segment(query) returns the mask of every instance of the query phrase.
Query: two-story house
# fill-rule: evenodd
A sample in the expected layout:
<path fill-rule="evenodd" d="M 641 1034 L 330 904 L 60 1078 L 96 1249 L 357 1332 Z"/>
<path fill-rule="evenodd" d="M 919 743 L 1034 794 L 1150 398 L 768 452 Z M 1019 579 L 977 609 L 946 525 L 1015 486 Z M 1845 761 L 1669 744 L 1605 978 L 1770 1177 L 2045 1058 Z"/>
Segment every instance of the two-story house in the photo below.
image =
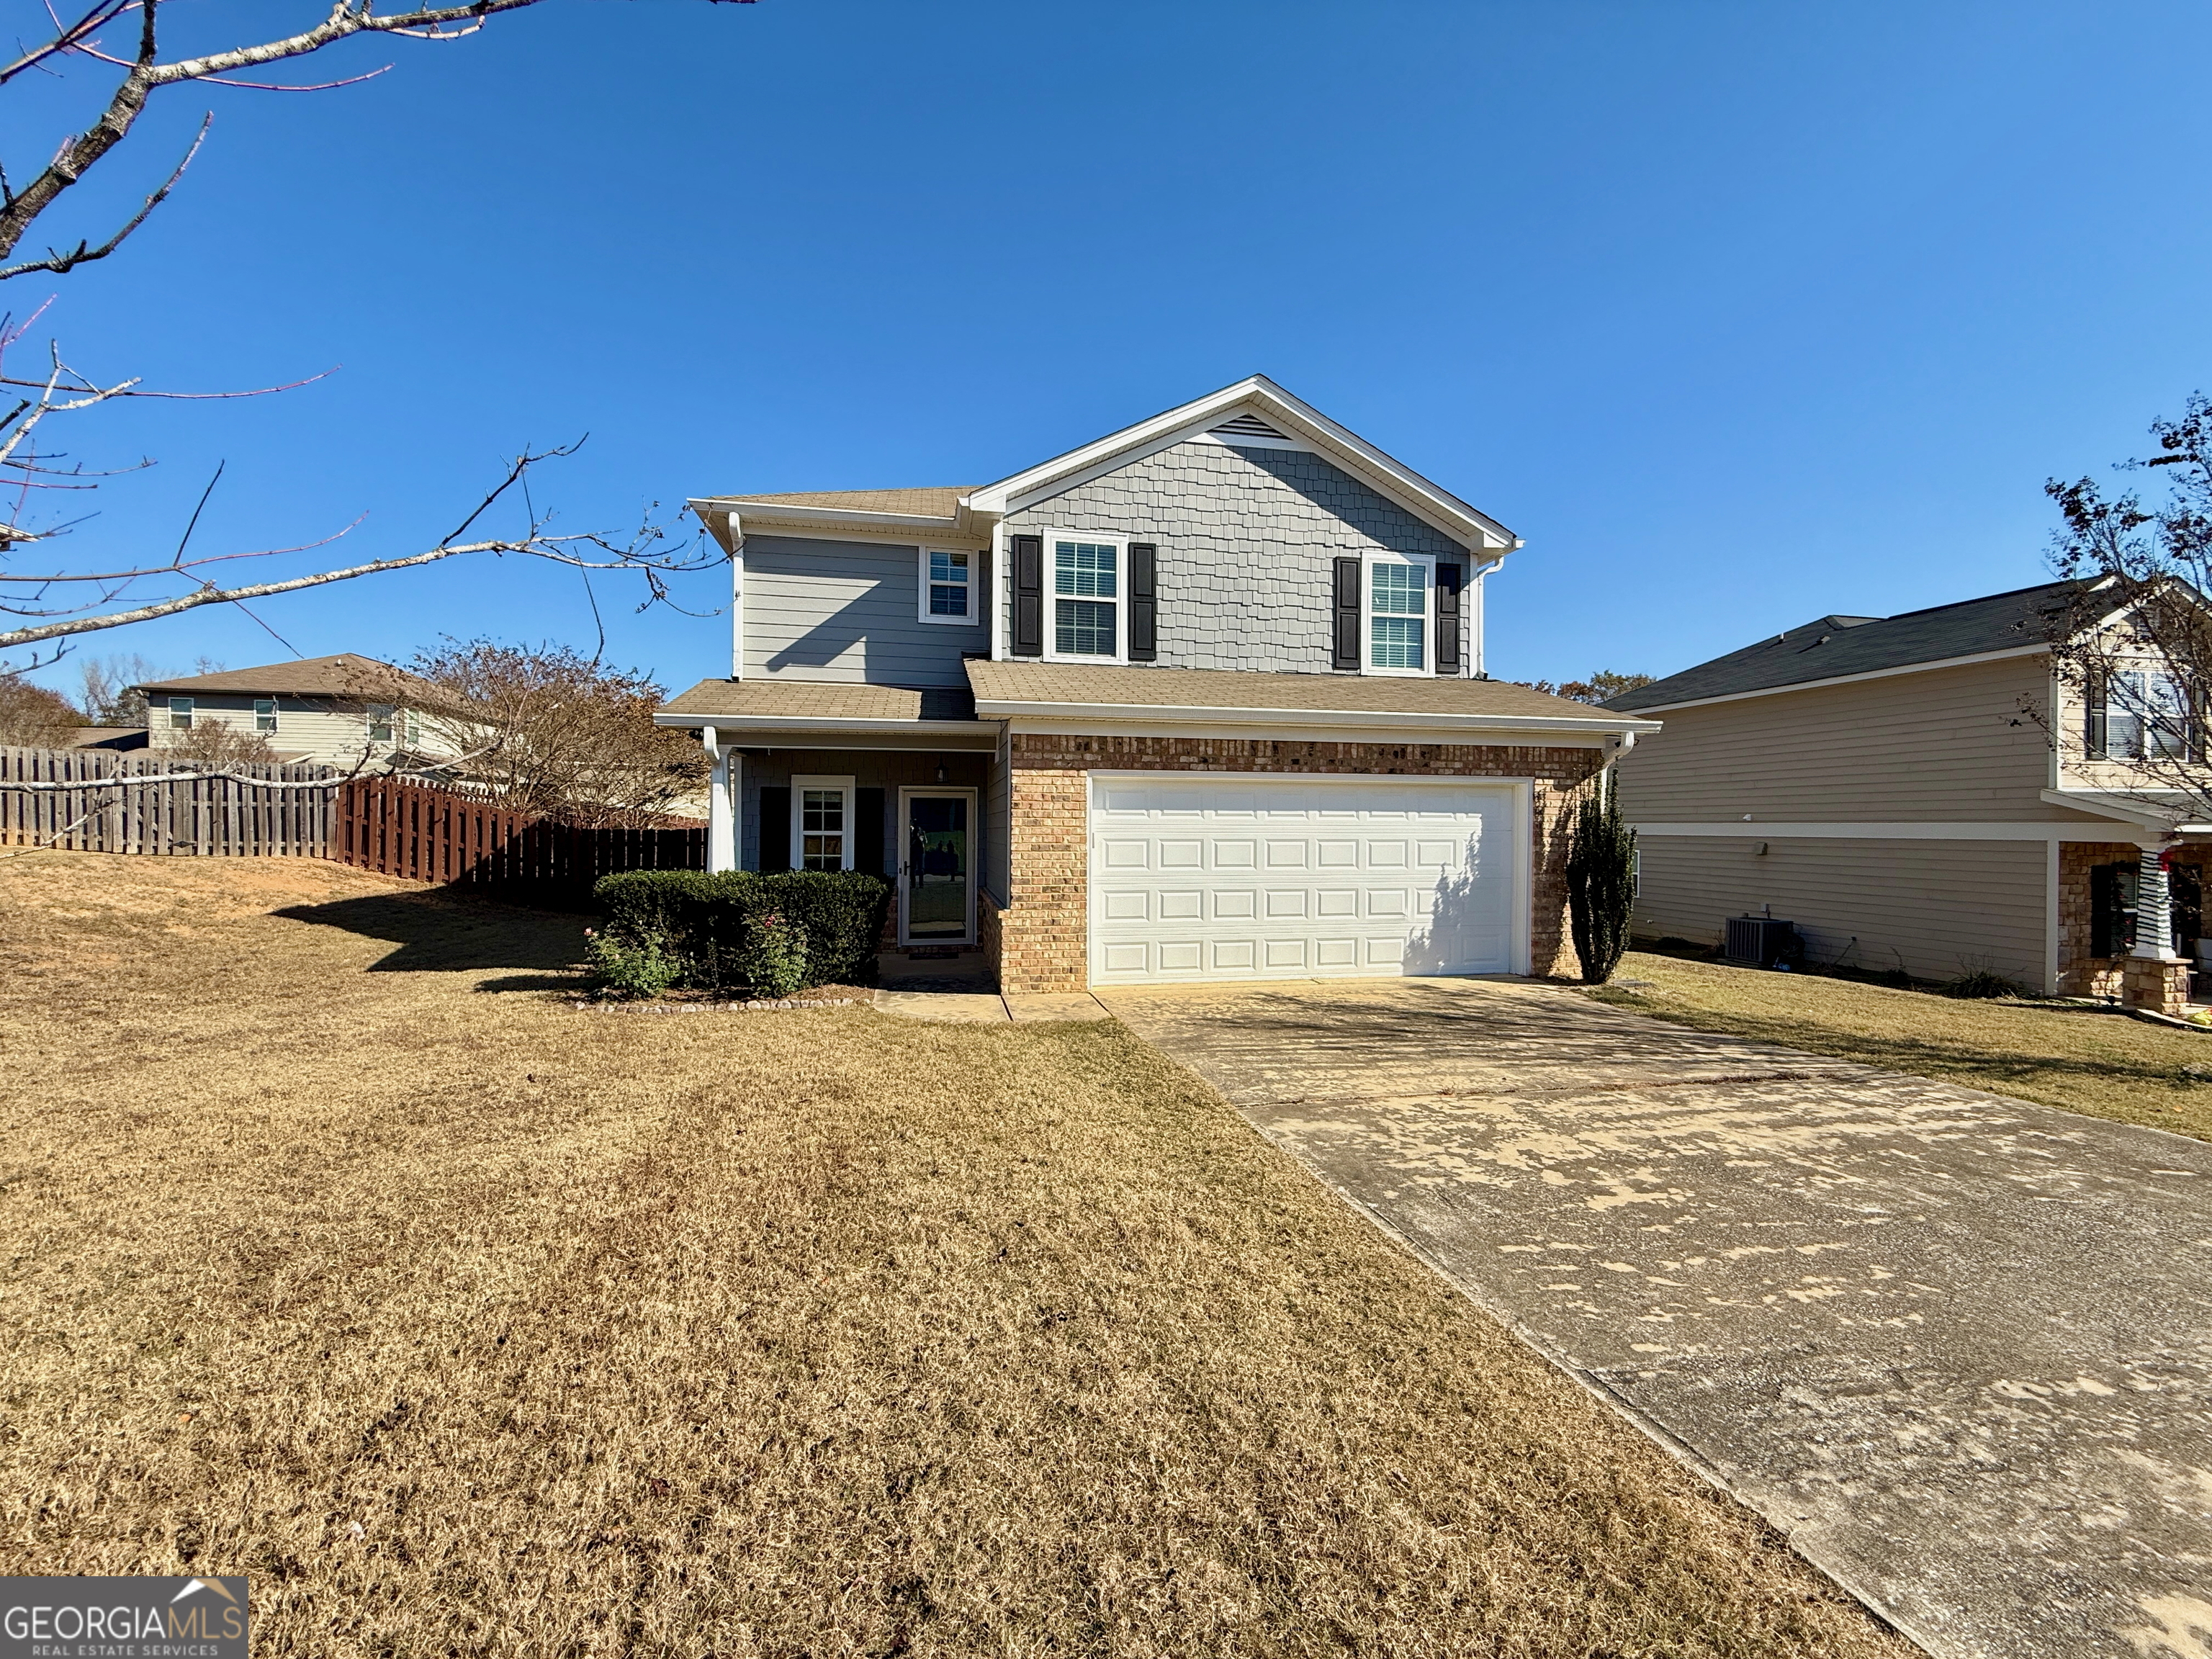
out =
<path fill-rule="evenodd" d="M 1502 526 L 1267 380 L 1256 376 L 984 486 L 711 496 L 690 502 L 734 566 L 732 672 L 679 696 L 657 718 L 699 731 L 716 764 L 709 811 L 712 867 L 866 869 L 896 878 L 895 950 L 978 957 L 1012 992 L 1158 981 L 1562 969 L 1564 813 L 1614 752 L 1656 725 L 1487 679 L 1482 672 L 1484 579 L 1519 541 Z"/>
<path fill-rule="evenodd" d="M 1887 617 L 1828 615 L 1612 699 L 1608 708 L 1665 722 L 1617 769 L 1621 804 L 1641 837 L 1638 931 L 1718 943 L 1728 917 L 1764 915 L 1795 922 L 1812 959 L 1937 981 L 1984 969 L 2049 994 L 2112 994 L 2169 1012 L 2183 1006 L 2200 942 L 2202 873 L 2212 842 L 2164 760 L 2201 761 L 2203 733 L 2185 698 L 2162 697 L 2157 665 L 2130 668 L 2124 643 L 2095 684 L 2053 644 L 2126 625 L 2103 589 L 2065 580 Z"/>
<path fill-rule="evenodd" d="M 147 747 L 156 750 L 175 747 L 195 730 L 213 725 L 265 743 L 277 760 L 348 768 L 387 762 L 396 756 L 449 757 L 455 754 L 455 700 L 436 685 L 392 665 L 353 653 L 338 654 L 151 682 L 133 688 L 145 699 L 148 713 Z"/>

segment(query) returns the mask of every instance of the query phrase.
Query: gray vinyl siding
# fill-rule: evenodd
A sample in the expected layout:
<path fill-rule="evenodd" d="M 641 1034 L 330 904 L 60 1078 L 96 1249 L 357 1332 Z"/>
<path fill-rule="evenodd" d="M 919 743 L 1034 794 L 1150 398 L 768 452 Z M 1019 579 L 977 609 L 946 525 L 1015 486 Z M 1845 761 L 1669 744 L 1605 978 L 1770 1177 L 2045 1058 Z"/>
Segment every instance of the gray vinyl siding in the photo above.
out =
<path fill-rule="evenodd" d="M 2034 656 L 1654 713 L 1665 729 L 1642 740 L 1619 764 L 1622 805 L 1632 823 L 1706 823 L 1752 817 L 1771 822 L 2008 821 L 2075 817 L 2039 799 L 2049 782 L 2051 755 L 2045 731 L 2023 708 L 2047 696 L 2046 659 Z"/>
<path fill-rule="evenodd" d="M 896 875 L 899 855 L 896 833 L 899 790 L 902 786 L 935 786 L 939 767 L 945 768 L 946 786 L 976 789 L 981 809 L 994 764 L 988 753 L 863 750 L 793 750 L 741 755 L 739 867 L 749 870 L 759 869 L 761 789 L 772 787 L 788 787 L 793 775 L 853 776 L 856 789 L 878 788 L 884 791 L 883 837 L 887 870 L 878 873 Z M 1004 884 L 993 880 L 994 860 L 988 828 L 979 824 L 970 826 L 976 881 L 997 892 Z"/>
<path fill-rule="evenodd" d="M 1639 878 L 1636 933 L 1718 944 L 1727 916 L 1767 914 L 1795 922 L 1815 963 L 1844 963 L 1879 971 L 1899 966 L 1917 978 L 1941 980 L 1984 967 L 2033 988 L 2044 988 L 2049 850 L 2047 842 L 1812 838 L 1762 840 L 1746 837 L 1642 836 Z"/>
<path fill-rule="evenodd" d="M 744 542 L 744 675 L 754 678 L 782 675 L 817 682 L 875 684 L 918 688 L 965 686 L 963 653 L 988 651 L 988 556 L 977 551 L 971 567 L 975 620 L 966 626 L 921 622 L 920 613 L 919 547 L 750 534 Z"/>
<path fill-rule="evenodd" d="M 1158 664 L 1163 666 L 1283 672 L 1330 672 L 1333 558 L 1377 550 L 1436 556 L 1441 562 L 1465 563 L 1466 549 L 1316 454 L 1279 449 L 1239 449 L 1211 441 L 1181 442 L 1006 518 L 1006 533 L 1076 531 L 1127 537 L 1158 545 Z M 1011 630 L 1011 583 L 1004 608 Z"/>

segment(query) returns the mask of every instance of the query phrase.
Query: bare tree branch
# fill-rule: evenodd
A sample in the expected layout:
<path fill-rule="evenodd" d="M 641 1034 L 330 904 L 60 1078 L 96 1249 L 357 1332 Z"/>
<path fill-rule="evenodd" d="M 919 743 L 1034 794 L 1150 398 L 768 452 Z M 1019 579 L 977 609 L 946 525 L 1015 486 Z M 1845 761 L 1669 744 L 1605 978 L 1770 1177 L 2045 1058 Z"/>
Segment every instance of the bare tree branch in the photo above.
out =
<path fill-rule="evenodd" d="M 191 145 L 164 182 L 145 199 L 138 211 L 96 249 L 82 240 L 75 249 L 66 253 L 51 250 L 46 258 L 0 267 L 0 281 L 39 271 L 63 275 L 78 265 L 101 259 L 112 253 L 131 234 L 139 228 L 173 190 L 203 145 L 212 122 L 212 112 L 205 116 Z M 11 201 L 5 210 L 0 210 L 0 224 L 15 205 Z"/>
<path fill-rule="evenodd" d="M 2212 730 L 2212 403 L 2200 394 L 2191 398 L 2180 419 L 2153 423 L 2160 453 L 2120 469 L 2171 468 L 2166 500 L 2148 504 L 2133 490 L 2110 495 L 2094 479 L 2050 480 L 2045 487 L 2063 520 L 2053 549 L 2053 568 L 2077 584 L 2069 608 L 2056 619 L 2051 636 L 2060 705 L 2036 717 L 2050 736 L 2069 783 L 2121 798 L 2173 823 L 2212 821 L 2212 767 L 2207 764 L 2208 732 Z"/>

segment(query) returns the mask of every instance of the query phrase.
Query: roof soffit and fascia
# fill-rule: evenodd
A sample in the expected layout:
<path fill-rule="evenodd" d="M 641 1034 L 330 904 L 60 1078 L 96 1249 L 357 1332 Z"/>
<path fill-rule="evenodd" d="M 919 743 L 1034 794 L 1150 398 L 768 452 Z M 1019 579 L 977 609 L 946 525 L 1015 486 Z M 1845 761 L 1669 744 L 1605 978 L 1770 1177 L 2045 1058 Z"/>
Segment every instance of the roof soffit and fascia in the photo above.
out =
<path fill-rule="evenodd" d="M 1255 375 L 975 490 L 962 504 L 976 517 L 995 522 L 1180 442 L 1205 434 L 1239 412 L 1253 412 L 1309 444 L 1321 454 L 1469 550 L 1484 563 L 1494 562 L 1522 544 L 1513 532 L 1261 375 Z"/>
<path fill-rule="evenodd" d="M 908 544 L 939 540 L 980 545 L 990 540 L 991 525 L 963 507 L 952 516 L 921 515 L 785 503 L 756 503 L 724 496 L 688 500 L 687 507 L 717 538 L 726 551 L 734 553 L 745 534 L 762 533 L 822 538 L 889 540 Z"/>

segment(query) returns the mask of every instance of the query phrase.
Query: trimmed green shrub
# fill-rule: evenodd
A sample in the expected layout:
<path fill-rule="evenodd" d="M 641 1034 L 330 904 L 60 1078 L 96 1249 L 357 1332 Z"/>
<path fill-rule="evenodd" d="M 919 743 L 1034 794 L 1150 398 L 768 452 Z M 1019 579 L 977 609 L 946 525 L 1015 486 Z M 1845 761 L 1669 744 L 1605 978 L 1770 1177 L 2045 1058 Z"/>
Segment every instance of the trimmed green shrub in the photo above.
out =
<path fill-rule="evenodd" d="M 1585 983 L 1602 984 L 1610 977 L 1627 945 L 1635 894 L 1637 833 L 1622 819 L 1613 788 L 1602 788 L 1581 800 L 1571 836 L 1565 865 L 1571 937 Z"/>
<path fill-rule="evenodd" d="M 586 930 L 586 954 L 600 991 L 623 1000 L 651 999 L 663 994 L 681 976 L 681 963 L 655 939 L 633 945 L 603 932 Z"/>
<path fill-rule="evenodd" d="M 703 989 L 744 982 L 765 990 L 757 979 L 752 918 L 775 915 L 803 941 L 802 983 L 866 983 L 872 977 L 892 889 L 887 879 L 861 872 L 629 872 L 602 878 L 593 893 L 606 915 L 606 933 L 631 946 L 653 942 L 680 963 L 680 982 Z"/>
<path fill-rule="evenodd" d="M 745 979 L 758 993 L 771 998 L 787 997 L 807 983 L 807 940 L 803 929 L 778 913 L 766 910 L 745 918 L 745 946 L 740 961 Z"/>

